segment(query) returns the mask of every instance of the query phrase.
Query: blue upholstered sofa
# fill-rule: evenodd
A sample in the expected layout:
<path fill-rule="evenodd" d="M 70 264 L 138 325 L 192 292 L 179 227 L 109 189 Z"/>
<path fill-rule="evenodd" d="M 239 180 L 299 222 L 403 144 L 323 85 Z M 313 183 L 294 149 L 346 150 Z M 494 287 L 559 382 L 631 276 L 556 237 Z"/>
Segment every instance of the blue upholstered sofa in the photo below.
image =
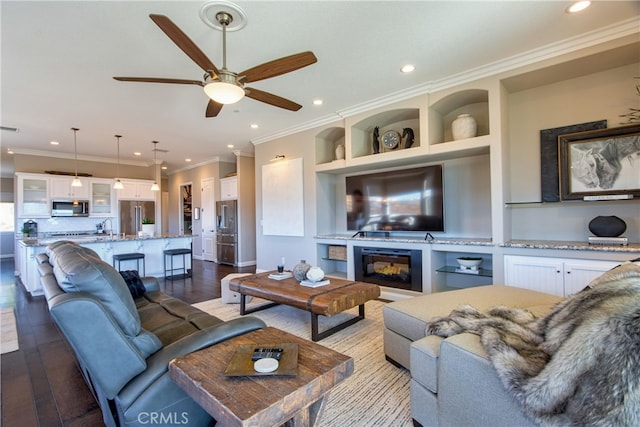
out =
<path fill-rule="evenodd" d="M 148 424 L 150 419 L 169 419 L 178 416 L 182 424 L 195 425 L 212 425 L 215 421 L 168 377 L 168 364 L 172 359 L 265 326 L 260 319 L 248 317 L 225 322 L 159 291 L 158 280 L 152 277 L 140 278 L 143 285 L 142 295 L 135 298 L 120 273 L 107 263 L 103 262 L 94 251 L 69 241 L 59 241 L 48 246 L 46 252 L 38 257 L 41 279 L 51 316 L 73 349 L 87 384 L 99 403 L 106 426 L 123 425 L 132 426 Z"/>

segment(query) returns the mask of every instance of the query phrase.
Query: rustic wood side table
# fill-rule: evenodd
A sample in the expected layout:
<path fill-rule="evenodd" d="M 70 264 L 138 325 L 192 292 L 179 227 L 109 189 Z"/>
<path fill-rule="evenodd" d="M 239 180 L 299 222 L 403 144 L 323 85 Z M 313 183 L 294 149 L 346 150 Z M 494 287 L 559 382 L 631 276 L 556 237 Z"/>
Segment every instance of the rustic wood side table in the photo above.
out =
<path fill-rule="evenodd" d="M 352 358 L 325 347 L 272 327 L 267 327 L 228 340 L 210 347 L 173 360 L 169 366 L 169 376 L 222 426 L 278 426 L 286 423 L 291 426 L 313 426 L 322 411 L 327 393 L 335 386 L 353 373 L 354 363 Z M 296 343 L 298 347 L 298 371 L 296 376 L 225 376 L 225 370 L 240 345 L 251 344 L 262 346 L 278 343 Z"/>

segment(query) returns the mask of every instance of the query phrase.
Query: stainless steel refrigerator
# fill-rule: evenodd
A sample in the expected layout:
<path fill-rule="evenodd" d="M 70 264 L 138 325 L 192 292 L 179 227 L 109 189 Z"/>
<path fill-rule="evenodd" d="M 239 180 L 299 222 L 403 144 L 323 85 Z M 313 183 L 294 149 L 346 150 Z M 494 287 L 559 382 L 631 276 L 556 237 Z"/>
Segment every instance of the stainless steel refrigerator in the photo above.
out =
<path fill-rule="evenodd" d="M 151 201 L 119 201 L 119 213 L 120 233 L 124 233 L 127 235 L 137 235 L 138 231 L 142 231 L 142 218 L 150 218 L 155 220 L 155 202 Z"/>
<path fill-rule="evenodd" d="M 233 200 L 216 202 L 216 232 L 217 254 L 218 262 L 224 264 L 237 265 L 237 201 Z"/>

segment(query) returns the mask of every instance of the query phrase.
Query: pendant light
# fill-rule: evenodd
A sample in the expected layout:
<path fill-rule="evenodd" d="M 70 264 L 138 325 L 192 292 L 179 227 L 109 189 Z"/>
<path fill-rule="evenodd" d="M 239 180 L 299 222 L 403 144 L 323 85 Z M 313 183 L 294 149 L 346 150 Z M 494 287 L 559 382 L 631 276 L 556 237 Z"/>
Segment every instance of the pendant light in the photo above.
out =
<path fill-rule="evenodd" d="M 116 190 L 119 190 L 124 188 L 122 183 L 119 178 L 119 141 L 122 136 L 120 135 L 113 135 L 116 137 L 117 141 L 117 174 L 113 188 Z"/>
<path fill-rule="evenodd" d="M 158 141 L 151 141 L 154 145 L 154 150 L 153 148 L 154 154 L 154 182 L 151 187 L 151 191 L 160 191 L 160 187 L 157 183 L 157 177 L 156 179 L 157 171 L 157 147 Z"/>
<path fill-rule="evenodd" d="M 71 128 L 72 131 L 73 129 L 74 135 L 74 158 L 75 172 L 75 176 L 71 184 L 72 187 L 82 187 L 82 183 L 79 178 L 78 176 L 77 169 L 77 147 L 76 134 L 79 129 L 77 128 Z"/>

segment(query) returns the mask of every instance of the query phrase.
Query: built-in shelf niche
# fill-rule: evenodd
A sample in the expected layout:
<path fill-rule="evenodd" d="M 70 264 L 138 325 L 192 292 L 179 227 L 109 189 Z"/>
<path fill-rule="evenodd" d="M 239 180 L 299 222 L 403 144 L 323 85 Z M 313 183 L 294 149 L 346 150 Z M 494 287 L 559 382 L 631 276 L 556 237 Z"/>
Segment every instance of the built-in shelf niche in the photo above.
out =
<path fill-rule="evenodd" d="M 469 89 L 448 95 L 433 104 L 429 110 L 429 145 L 435 145 L 453 141 L 451 126 L 453 121 L 461 114 L 469 114 L 474 117 L 477 123 L 477 137 L 488 135 L 490 134 L 489 123 L 489 116 L 488 91 L 481 89 Z"/>
<path fill-rule="evenodd" d="M 317 134 L 315 138 L 316 160 L 316 165 L 332 163 L 333 162 L 344 162 L 344 159 L 336 159 L 336 149 L 339 144 L 345 144 L 345 129 L 342 127 L 330 127 Z"/>
<path fill-rule="evenodd" d="M 373 155 L 378 156 L 383 156 L 386 154 L 383 149 L 381 141 L 380 153 L 374 155 L 373 146 L 373 131 L 377 125 L 379 129 L 380 140 L 385 131 L 394 130 L 398 132 L 402 135 L 404 128 L 411 128 L 414 132 L 414 142 L 411 149 L 420 147 L 420 113 L 418 108 L 401 108 L 382 112 L 366 118 L 354 124 L 351 128 L 351 158 L 356 158 Z M 403 138 L 398 148 L 389 152 L 397 152 L 405 150 L 405 139 Z"/>

